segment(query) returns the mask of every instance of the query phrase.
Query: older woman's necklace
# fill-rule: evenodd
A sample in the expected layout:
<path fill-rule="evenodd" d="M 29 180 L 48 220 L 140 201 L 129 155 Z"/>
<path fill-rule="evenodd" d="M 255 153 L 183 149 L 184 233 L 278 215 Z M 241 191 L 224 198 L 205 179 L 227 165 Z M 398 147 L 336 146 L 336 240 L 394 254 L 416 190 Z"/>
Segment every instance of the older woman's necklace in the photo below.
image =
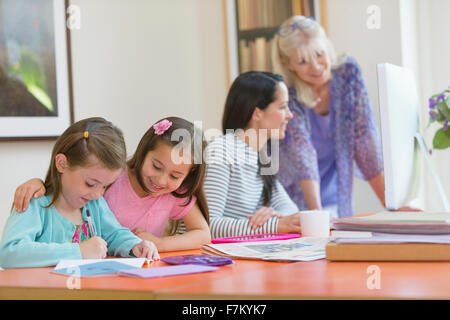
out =
<path fill-rule="evenodd" d="M 318 114 L 323 116 L 328 115 L 329 111 L 329 89 L 328 84 L 320 88 L 316 95 L 317 98 L 314 100 L 313 107 L 314 111 Z"/>

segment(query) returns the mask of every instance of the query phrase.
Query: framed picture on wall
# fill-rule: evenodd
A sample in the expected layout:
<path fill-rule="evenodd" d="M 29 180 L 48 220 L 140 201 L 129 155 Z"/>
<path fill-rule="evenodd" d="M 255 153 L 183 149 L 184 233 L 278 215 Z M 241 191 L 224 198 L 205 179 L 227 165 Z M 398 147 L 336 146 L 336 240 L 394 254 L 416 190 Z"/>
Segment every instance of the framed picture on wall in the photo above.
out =
<path fill-rule="evenodd" d="M 73 121 L 73 111 L 71 77 L 69 31 L 66 25 L 66 15 L 67 1 L 57 0 L 40 0 L 36 1 L 22 0 L 0 0 L 0 140 L 25 140 L 56 139 Z"/>

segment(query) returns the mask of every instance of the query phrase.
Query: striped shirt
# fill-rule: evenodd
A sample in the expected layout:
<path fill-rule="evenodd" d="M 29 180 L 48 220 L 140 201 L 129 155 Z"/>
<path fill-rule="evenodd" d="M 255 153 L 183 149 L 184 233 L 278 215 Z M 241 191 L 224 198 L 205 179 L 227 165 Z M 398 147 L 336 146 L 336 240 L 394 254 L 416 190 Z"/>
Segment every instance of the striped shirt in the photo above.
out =
<path fill-rule="evenodd" d="M 258 153 L 233 134 L 229 133 L 212 141 L 206 149 L 206 156 L 207 166 L 204 189 L 208 203 L 210 215 L 210 226 L 212 238 L 262 233 L 276 233 L 278 225 L 278 217 L 272 217 L 260 228 L 254 229 L 250 227 L 248 215 L 253 215 L 263 205 L 263 181 L 258 169 Z M 298 212 L 298 208 L 288 195 L 278 180 L 276 180 L 269 205 L 279 214 L 288 215 Z"/>

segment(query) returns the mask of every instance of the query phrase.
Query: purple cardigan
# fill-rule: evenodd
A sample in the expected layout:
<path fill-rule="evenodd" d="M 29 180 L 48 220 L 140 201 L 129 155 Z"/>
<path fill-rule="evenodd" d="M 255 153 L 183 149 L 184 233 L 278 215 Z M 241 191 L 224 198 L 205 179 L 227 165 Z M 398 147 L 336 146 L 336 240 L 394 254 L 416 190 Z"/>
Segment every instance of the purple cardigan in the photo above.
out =
<path fill-rule="evenodd" d="M 352 192 L 353 175 L 354 169 L 353 162 L 357 161 L 356 173 L 366 180 L 372 179 L 382 171 L 382 156 L 380 139 L 366 87 L 358 64 L 353 58 L 347 57 L 345 62 L 332 72 L 332 78 L 329 83 L 330 95 L 330 102 L 329 107 L 331 120 L 330 124 L 331 136 L 334 141 L 338 184 L 338 212 L 340 217 L 353 215 Z M 289 105 L 294 117 L 288 122 L 285 139 L 280 142 L 280 165 L 278 177 L 288 193 L 300 209 L 306 209 L 306 204 L 299 184 L 300 180 L 320 180 L 317 157 L 311 138 L 309 119 L 305 110 L 306 106 L 297 100 L 295 88 L 289 88 Z"/>

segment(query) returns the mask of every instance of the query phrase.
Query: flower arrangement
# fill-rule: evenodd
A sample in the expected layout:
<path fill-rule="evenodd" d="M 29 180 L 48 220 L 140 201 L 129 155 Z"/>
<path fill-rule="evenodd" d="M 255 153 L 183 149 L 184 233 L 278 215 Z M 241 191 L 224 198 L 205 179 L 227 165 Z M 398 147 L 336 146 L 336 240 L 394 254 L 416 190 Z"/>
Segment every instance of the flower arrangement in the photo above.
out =
<path fill-rule="evenodd" d="M 429 125 L 434 122 L 436 122 L 442 125 L 442 128 L 438 129 L 435 134 L 433 140 L 433 148 L 438 149 L 445 149 L 450 147 L 450 130 L 449 126 L 450 114 L 450 87 L 442 92 L 434 95 L 429 98 L 429 112 L 430 118 Z"/>

